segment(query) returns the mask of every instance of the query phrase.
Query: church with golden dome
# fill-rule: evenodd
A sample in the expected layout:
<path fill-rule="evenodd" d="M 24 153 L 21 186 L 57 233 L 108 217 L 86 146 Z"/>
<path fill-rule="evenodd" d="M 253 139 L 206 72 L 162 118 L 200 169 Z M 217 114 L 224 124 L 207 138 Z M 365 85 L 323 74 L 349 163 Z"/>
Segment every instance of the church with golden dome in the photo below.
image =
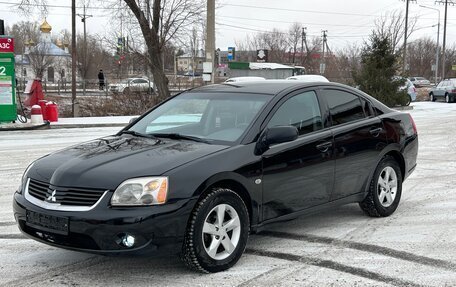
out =
<path fill-rule="evenodd" d="M 25 52 L 21 55 L 16 55 L 16 67 L 18 79 L 28 80 L 30 79 L 39 78 L 51 84 L 63 83 L 71 81 L 71 56 L 68 50 L 69 44 L 59 40 L 54 43 L 53 44 L 51 34 L 52 28 L 45 18 L 40 27 L 40 35 L 38 43 L 34 43 L 33 41 L 27 41 L 25 44 Z"/>

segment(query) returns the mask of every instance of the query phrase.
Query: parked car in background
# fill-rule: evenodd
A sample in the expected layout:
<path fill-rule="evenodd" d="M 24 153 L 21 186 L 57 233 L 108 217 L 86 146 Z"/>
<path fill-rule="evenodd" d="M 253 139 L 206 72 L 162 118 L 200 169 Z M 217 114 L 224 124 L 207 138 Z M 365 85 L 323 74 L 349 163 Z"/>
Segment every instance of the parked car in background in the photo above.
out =
<path fill-rule="evenodd" d="M 451 79 L 446 79 L 441 81 L 437 86 L 430 91 L 429 96 L 430 101 L 435 101 L 439 99 L 443 99 L 448 103 L 455 102 L 456 100 L 456 78 L 449 78 Z"/>
<path fill-rule="evenodd" d="M 153 82 L 149 81 L 148 79 L 142 78 L 128 78 L 116 84 L 113 84 L 109 85 L 109 91 L 115 93 L 122 93 L 139 92 L 143 92 L 152 93 L 153 91 Z"/>
<path fill-rule="evenodd" d="M 409 77 L 408 79 L 413 83 L 415 87 L 419 88 L 420 87 L 430 86 L 431 85 L 430 81 L 423 77 Z"/>
<path fill-rule="evenodd" d="M 309 74 L 307 75 L 300 75 L 292 76 L 285 79 L 288 80 L 294 80 L 304 82 L 330 82 L 326 77 L 319 75 L 315 75 Z"/>
<path fill-rule="evenodd" d="M 410 103 L 416 101 L 417 93 L 416 89 L 414 85 L 408 78 L 404 78 L 400 76 L 394 76 L 393 79 L 395 81 L 403 80 L 404 82 L 404 84 L 403 85 L 399 87 L 399 91 L 407 91 L 408 96 L 409 98 L 405 105 L 410 105 Z"/>
<path fill-rule="evenodd" d="M 241 82 L 259 81 L 267 80 L 263 77 L 249 76 L 245 76 L 243 77 L 235 77 L 227 79 L 224 83 Z"/>
<path fill-rule="evenodd" d="M 188 267 L 201 272 L 219 272 L 232 267 L 244 252 L 250 233 L 261 231 L 267 224 L 288 220 L 326 208 L 357 202 L 365 214 L 374 217 L 386 217 L 394 213 L 400 202 L 403 182 L 415 169 L 418 150 L 418 134 L 412 116 L 389 108 L 365 93 L 344 85 L 332 83 L 310 83 L 282 80 L 272 81 L 240 82 L 236 84 L 209 85 L 181 93 L 159 104 L 116 134 L 69 147 L 36 160 L 26 169 L 13 201 L 14 215 L 20 230 L 30 238 L 53 246 L 86 252 L 105 254 L 164 252 L 179 253 Z M 389 220 L 398 219 L 404 212 Z"/>

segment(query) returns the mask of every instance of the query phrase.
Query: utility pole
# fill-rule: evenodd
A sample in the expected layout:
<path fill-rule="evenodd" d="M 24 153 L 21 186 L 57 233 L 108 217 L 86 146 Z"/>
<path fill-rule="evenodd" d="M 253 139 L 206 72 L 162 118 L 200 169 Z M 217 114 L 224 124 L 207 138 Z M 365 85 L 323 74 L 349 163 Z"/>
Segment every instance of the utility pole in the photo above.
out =
<path fill-rule="evenodd" d="M 214 83 L 215 77 L 215 71 L 214 67 L 215 57 L 215 0 L 207 0 L 207 8 L 206 31 L 206 41 L 205 45 L 206 55 L 206 62 L 210 62 L 212 66 L 211 77 L 211 83 Z"/>
<path fill-rule="evenodd" d="M 72 57 L 72 113 L 73 117 L 75 117 L 79 116 L 79 105 L 76 101 L 76 65 L 77 61 L 76 56 L 77 58 L 76 49 L 76 0 L 72 0 L 72 49 L 71 53 Z"/>
<path fill-rule="evenodd" d="M 402 73 L 405 74 L 407 62 L 406 60 L 407 42 L 408 24 L 408 18 L 409 4 L 410 0 L 405 0 L 406 4 L 405 24 L 404 40 L 403 51 L 403 66 Z"/>
<path fill-rule="evenodd" d="M 420 7 L 430 9 L 438 12 L 438 21 L 437 28 L 438 26 L 437 33 L 436 51 L 435 70 L 434 82 L 436 86 L 438 82 L 437 80 L 438 76 L 439 60 L 439 43 L 440 25 L 440 10 L 435 8 L 430 7 L 423 5 L 419 5 Z"/>
<path fill-rule="evenodd" d="M 327 34 L 328 30 L 322 30 L 323 45 L 322 50 L 322 55 L 320 65 L 320 74 L 324 74 L 325 70 L 325 64 L 326 66 L 325 59 L 325 48 L 327 45 Z"/>
<path fill-rule="evenodd" d="M 77 16 L 81 17 L 81 21 L 83 24 L 83 35 L 84 39 L 83 54 L 84 59 L 83 60 L 83 82 L 83 93 L 85 96 L 86 87 L 86 83 L 87 67 L 88 63 L 87 58 L 87 46 L 86 27 L 86 19 L 94 16 L 90 15 L 87 15 L 86 12 L 86 7 L 84 4 L 83 9 L 83 14 L 77 14 Z"/>
<path fill-rule="evenodd" d="M 442 51 L 442 70 L 441 79 L 443 80 L 445 77 L 445 66 L 446 57 L 445 53 L 446 47 L 446 37 L 447 17 L 447 12 L 448 4 L 452 5 L 456 5 L 455 4 L 452 0 L 444 0 L 446 1 L 441 0 L 440 1 L 436 1 L 436 3 L 444 4 L 445 5 L 444 14 L 444 25 Z"/>
<path fill-rule="evenodd" d="M 307 50 L 306 33 L 306 31 L 307 27 L 302 27 L 301 36 L 301 65 L 303 65 L 303 61 L 304 47 L 304 42 L 306 45 L 306 52 Z"/>

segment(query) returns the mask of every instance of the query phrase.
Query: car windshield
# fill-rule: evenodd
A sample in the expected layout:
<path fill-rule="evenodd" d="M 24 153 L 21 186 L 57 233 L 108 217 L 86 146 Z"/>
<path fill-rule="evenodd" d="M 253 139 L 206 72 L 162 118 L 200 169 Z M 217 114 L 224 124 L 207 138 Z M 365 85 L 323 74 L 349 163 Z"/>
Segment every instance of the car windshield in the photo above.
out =
<path fill-rule="evenodd" d="M 231 93 L 201 93 L 191 92 L 182 94 L 164 103 L 152 111 L 135 124 L 129 130 L 138 133 L 163 137 L 178 139 L 198 140 L 206 142 L 220 141 L 232 143 L 238 140 L 251 124 L 263 107 L 272 97 L 272 95 Z"/>

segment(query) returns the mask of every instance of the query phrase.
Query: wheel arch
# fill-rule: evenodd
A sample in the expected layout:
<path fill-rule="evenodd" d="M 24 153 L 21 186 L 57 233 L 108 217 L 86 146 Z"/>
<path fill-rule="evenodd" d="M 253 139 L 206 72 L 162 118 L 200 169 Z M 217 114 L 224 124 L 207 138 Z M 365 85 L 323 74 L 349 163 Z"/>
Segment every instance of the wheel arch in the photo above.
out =
<path fill-rule="evenodd" d="M 257 206 L 260 206 L 256 199 L 252 198 L 251 187 L 248 186 L 247 179 L 236 173 L 227 172 L 225 173 L 221 173 L 213 176 L 200 185 L 196 191 L 194 195 L 197 199 L 196 202 L 198 202 L 208 194 L 215 188 L 226 188 L 231 190 L 240 196 L 244 202 L 248 210 L 249 216 L 250 225 L 254 225 L 258 223 L 258 216 L 259 214 Z"/>
<path fill-rule="evenodd" d="M 400 167 L 402 180 L 406 179 L 405 178 L 405 160 L 403 156 L 400 151 L 394 146 L 393 146 L 381 153 L 377 160 L 375 167 L 371 172 L 367 181 L 366 182 L 364 190 L 366 194 L 366 196 L 369 190 L 370 182 L 371 182 L 377 168 L 383 158 L 387 156 L 390 156 L 394 158 Z"/>

